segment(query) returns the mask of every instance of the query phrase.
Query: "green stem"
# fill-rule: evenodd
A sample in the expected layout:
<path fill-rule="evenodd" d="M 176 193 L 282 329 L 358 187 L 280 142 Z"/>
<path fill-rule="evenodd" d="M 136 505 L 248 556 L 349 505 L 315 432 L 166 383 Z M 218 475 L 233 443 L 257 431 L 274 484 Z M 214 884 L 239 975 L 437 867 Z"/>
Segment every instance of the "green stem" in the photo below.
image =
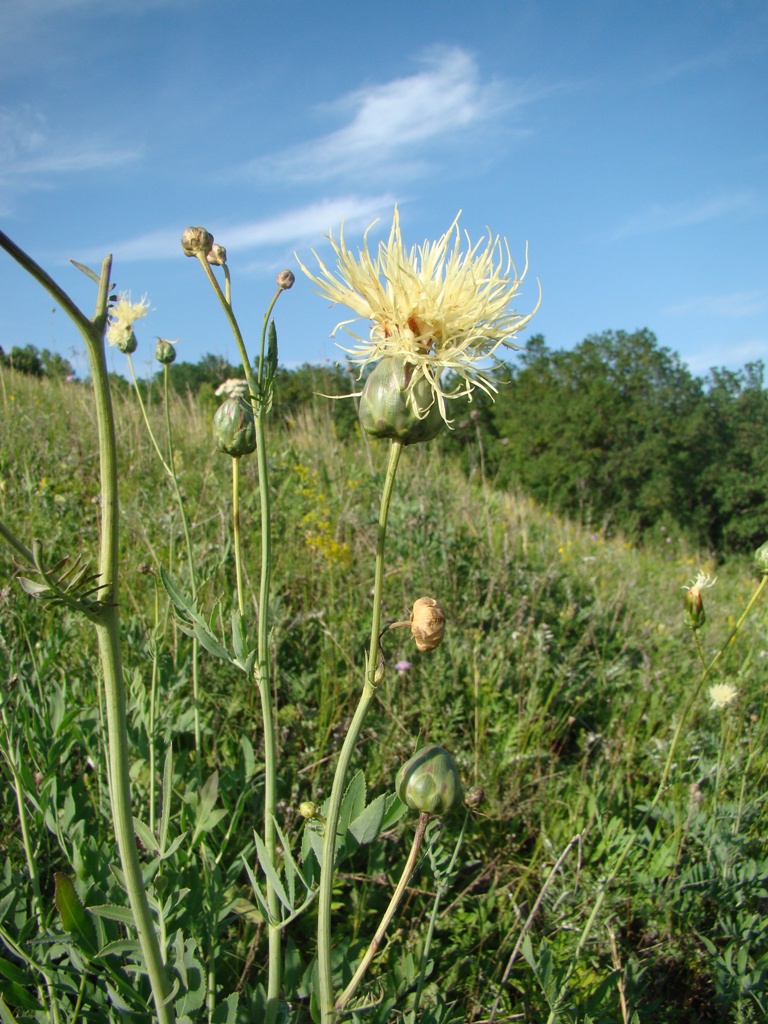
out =
<path fill-rule="evenodd" d="M 319 975 L 321 1024 L 329 1024 L 333 1013 L 334 999 L 332 972 L 331 904 L 339 814 L 346 776 L 360 732 L 380 678 L 379 665 L 379 638 L 384 575 L 384 555 L 388 516 L 395 477 L 403 445 L 401 441 L 392 440 L 387 471 L 380 506 L 376 556 L 374 593 L 370 645 L 363 688 L 358 705 L 343 744 L 336 769 L 324 828 L 321 871 L 318 899 L 318 932 L 317 951 Z"/>
<path fill-rule="evenodd" d="M 173 1024 L 176 1012 L 170 1002 L 171 990 L 144 886 L 135 838 L 131 807 L 125 684 L 122 670 L 119 632 L 118 573 L 118 549 L 119 531 L 117 452 L 114 420 L 103 339 L 107 320 L 111 255 L 103 260 L 95 314 L 92 321 L 87 319 L 55 282 L 28 256 L 0 231 L 0 243 L 54 298 L 75 322 L 85 341 L 91 371 L 97 417 L 100 461 L 101 523 L 100 574 L 105 587 L 100 596 L 103 606 L 96 629 L 105 689 L 109 744 L 110 788 L 114 829 L 129 901 L 148 975 L 159 1024 Z"/>
<path fill-rule="evenodd" d="M 240 329 L 231 304 L 231 286 L 228 272 L 225 267 L 226 295 L 222 290 L 205 256 L 198 254 L 198 259 L 224 311 L 236 342 L 249 388 L 255 420 L 257 447 L 256 452 L 260 500 L 261 544 L 256 680 L 259 691 L 264 733 L 265 784 L 264 797 L 264 842 L 270 862 L 274 866 L 277 862 L 277 837 L 275 823 L 277 780 L 276 746 L 274 721 L 276 712 L 270 688 L 269 631 L 269 596 L 271 573 L 271 519 L 269 485 L 264 419 L 265 413 L 261 390 L 263 379 L 265 344 L 270 315 L 283 289 L 276 290 L 265 314 L 261 335 L 257 377 L 255 377 Z M 269 955 L 266 1024 L 275 1024 L 279 1008 L 282 973 L 282 939 L 280 923 L 280 903 L 276 891 L 267 878 L 267 905 L 274 923 L 268 923 Z"/>
<path fill-rule="evenodd" d="M 184 506 L 183 497 L 175 468 L 173 439 L 170 416 L 169 387 L 169 366 L 164 363 L 164 403 L 170 474 L 179 508 L 187 555 L 192 599 L 197 605 L 197 586 L 194 559 L 188 520 Z M 196 765 L 199 777 L 201 775 L 201 734 L 199 704 L 199 643 L 197 637 L 192 637 L 192 679 L 193 701 L 193 721 Z"/>
<path fill-rule="evenodd" d="M 336 1001 L 334 1008 L 337 1011 L 342 1010 L 355 993 L 378 950 L 387 928 L 399 905 L 415 868 L 425 833 L 430 817 L 428 813 L 421 811 L 410 851 L 397 886 L 393 893 L 388 906 L 362 960 L 350 982 Z"/>
<path fill-rule="evenodd" d="M 159 618 L 159 590 L 156 576 L 153 571 L 154 603 L 152 653 L 152 671 L 150 693 L 149 726 L 149 826 L 151 831 L 155 833 L 156 817 L 156 763 L 157 751 L 156 722 L 159 664 L 159 652 L 158 647 L 161 637 Z"/>
<path fill-rule="evenodd" d="M 239 494 L 239 484 L 240 480 L 239 469 L 240 458 L 232 458 L 232 465 L 233 525 L 234 539 L 238 609 L 241 620 L 244 616 L 245 612 L 242 559 L 242 551 Z"/>

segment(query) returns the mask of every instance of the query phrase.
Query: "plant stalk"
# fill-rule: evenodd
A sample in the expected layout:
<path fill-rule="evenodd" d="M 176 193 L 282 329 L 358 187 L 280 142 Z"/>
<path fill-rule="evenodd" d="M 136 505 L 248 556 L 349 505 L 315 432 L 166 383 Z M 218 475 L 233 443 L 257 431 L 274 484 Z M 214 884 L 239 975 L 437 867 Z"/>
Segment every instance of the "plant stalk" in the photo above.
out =
<path fill-rule="evenodd" d="M 415 868 L 430 816 L 427 812 L 421 812 L 409 855 L 405 864 L 398 884 L 392 895 L 390 902 L 369 945 L 367 950 L 350 982 L 336 1001 L 334 1008 L 337 1011 L 342 1010 L 355 993 L 378 950 L 387 929 L 400 903 Z"/>
<path fill-rule="evenodd" d="M 384 575 L 384 556 L 388 516 L 396 473 L 403 446 L 403 442 L 392 439 L 389 459 L 380 507 L 377 542 L 373 607 L 370 644 L 363 687 L 359 702 L 343 744 L 336 769 L 324 828 L 321 871 L 318 899 L 318 933 L 317 950 L 319 975 L 321 1024 L 331 1024 L 334 1004 L 332 969 L 331 906 L 338 824 L 344 785 L 349 766 L 361 729 L 381 676 L 379 669 L 379 638 Z"/>
<path fill-rule="evenodd" d="M 38 281 L 64 309 L 77 326 L 85 341 L 91 371 L 97 417 L 100 461 L 101 539 L 99 568 L 104 587 L 100 595 L 102 608 L 95 624 L 105 689 L 109 748 L 109 776 L 114 830 L 128 897 L 148 975 L 159 1024 L 174 1024 L 176 1011 L 170 1002 L 171 990 L 145 890 L 134 832 L 131 805 L 125 684 L 122 671 L 118 612 L 118 548 L 119 530 L 116 434 L 103 338 L 108 315 L 109 283 L 112 259 L 108 255 L 102 265 L 94 320 L 89 320 L 46 272 L 0 231 L 0 245 Z"/>

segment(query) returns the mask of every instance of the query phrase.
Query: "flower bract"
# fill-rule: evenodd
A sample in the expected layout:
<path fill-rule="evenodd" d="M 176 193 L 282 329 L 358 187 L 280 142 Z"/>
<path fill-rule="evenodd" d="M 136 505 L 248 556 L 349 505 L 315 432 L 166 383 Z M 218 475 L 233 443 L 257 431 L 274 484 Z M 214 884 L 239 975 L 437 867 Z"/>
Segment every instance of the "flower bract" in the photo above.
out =
<path fill-rule="evenodd" d="M 298 262 L 321 295 L 352 310 L 357 317 L 338 323 L 332 334 L 345 327 L 358 344 L 345 350 L 361 369 L 387 356 L 400 357 L 413 367 L 409 387 L 427 379 L 444 420 L 449 421 L 446 400 L 464 395 L 470 397 L 475 386 L 492 395 L 497 389 L 487 364 L 501 346 L 516 347 L 512 339 L 528 322 L 539 307 L 523 316 L 510 307 L 528 268 L 518 275 L 505 240 L 490 234 L 473 246 L 467 237 L 464 251 L 457 217 L 442 238 L 406 250 L 401 237 L 399 215 L 396 207 L 388 239 L 373 254 L 367 243 L 372 224 L 364 234 L 363 248 L 356 253 L 347 248 L 342 227 L 338 240 L 328 236 L 337 258 L 337 273 L 332 272 L 313 250 L 319 266 L 317 275 Z M 356 318 L 372 321 L 368 339 L 361 338 L 347 328 Z"/>

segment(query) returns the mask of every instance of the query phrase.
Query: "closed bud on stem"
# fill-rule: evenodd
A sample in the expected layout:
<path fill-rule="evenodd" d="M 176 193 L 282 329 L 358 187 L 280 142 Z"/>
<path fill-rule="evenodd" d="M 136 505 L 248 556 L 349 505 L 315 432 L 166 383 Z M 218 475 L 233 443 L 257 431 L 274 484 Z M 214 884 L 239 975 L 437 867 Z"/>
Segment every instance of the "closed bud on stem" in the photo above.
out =
<path fill-rule="evenodd" d="M 703 626 L 706 620 L 706 616 L 700 591 L 697 586 L 692 586 L 686 593 L 684 603 L 684 622 L 691 629 L 696 630 Z"/>
<path fill-rule="evenodd" d="M 133 354 L 137 348 L 137 340 L 133 331 L 129 329 L 119 335 L 115 343 L 116 347 L 123 353 L 127 355 Z"/>
<path fill-rule="evenodd" d="M 209 264 L 217 266 L 225 266 L 227 259 L 227 253 L 225 247 L 214 242 L 206 257 Z"/>
<path fill-rule="evenodd" d="M 768 575 L 768 541 L 766 541 L 755 551 L 755 561 L 759 570 L 762 575 Z"/>
<path fill-rule="evenodd" d="M 188 227 L 184 231 L 181 237 L 181 246 L 186 256 L 191 257 L 202 255 L 207 257 L 213 246 L 213 235 L 202 227 Z"/>
<path fill-rule="evenodd" d="M 400 769 L 396 778 L 396 791 L 400 799 L 412 809 L 430 814 L 441 815 L 457 807 L 462 801 L 463 793 L 458 771 L 449 753 L 441 746 L 434 744 L 420 748 Z"/>
<path fill-rule="evenodd" d="M 470 808 L 475 808 L 481 805 L 485 799 L 485 793 L 483 788 L 479 786 L 472 786 L 467 791 L 464 798 L 465 805 Z"/>
<path fill-rule="evenodd" d="M 307 820 L 313 820 L 319 816 L 319 810 L 316 804 L 311 801 L 303 801 L 299 807 L 299 814 Z"/>
<path fill-rule="evenodd" d="M 254 416 L 250 406 L 243 398 L 231 397 L 223 402 L 214 415 L 213 422 L 213 436 L 218 449 L 234 458 L 253 453 L 256 448 L 257 441 Z"/>
<path fill-rule="evenodd" d="M 445 422 L 442 416 L 431 385 L 424 376 L 411 386 L 411 378 L 416 368 L 401 357 L 381 358 L 366 380 L 360 400 L 359 416 L 362 427 L 372 437 L 400 440 L 405 445 L 432 440 L 444 428 Z"/>
<path fill-rule="evenodd" d="M 700 570 L 696 577 L 689 586 L 683 588 L 687 591 L 684 603 L 684 622 L 689 628 L 696 630 L 703 626 L 706 620 L 701 591 L 715 585 L 717 577 L 713 578 Z"/>
<path fill-rule="evenodd" d="M 295 276 L 289 269 L 285 269 L 278 273 L 276 278 L 276 282 L 279 288 L 283 290 L 289 290 L 295 282 Z"/>
<path fill-rule="evenodd" d="M 173 342 L 169 340 L 158 338 L 155 353 L 156 360 L 164 365 L 170 365 L 176 360 L 176 351 Z"/>
<path fill-rule="evenodd" d="M 423 597 L 415 601 L 411 614 L 411 631 L 418 650 L 422 652 L 433 651 L 442 641 L 445 634 L 446 615 L 442 606 L 435 598 Z"/>

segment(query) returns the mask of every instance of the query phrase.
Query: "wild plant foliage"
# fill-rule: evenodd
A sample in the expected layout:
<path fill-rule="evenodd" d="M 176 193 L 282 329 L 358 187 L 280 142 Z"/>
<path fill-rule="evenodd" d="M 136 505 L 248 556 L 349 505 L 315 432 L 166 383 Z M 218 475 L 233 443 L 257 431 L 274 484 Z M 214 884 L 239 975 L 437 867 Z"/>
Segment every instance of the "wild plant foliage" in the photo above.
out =
<path fill-rule="evenodd" d="M 91 385 L 39 380 L 2 367 L 2 535 L 9 558 L 0 635 L 6 674 L 0 733 L 6 792 L 1 818 L 6 860 L 0 884 L 0 1012 L 3 1021 L 358 1021 L 681 1020 L 763 1015 L 768 936 L 761 913 L 768 859 L 761 823 L 766 718 L 759 671 L 762 638 L 749 616 L 768 580 L 765 547 L 758 552 L 759 584 L 744 569 L 690 579 L 689 557 L 678 544 L 671 564 L 547 517 L 522 496 L 469 487 L 456 467 L 427 442 L 452 408 L 445 361 L 472 350 L 483 296 L 437 345 L 441 290 L 423 289 L 429 309 L 353 305 L 385 342 L 361 400 L 367 430 L 342 443 L 331 417 L 285 421 L 276 415 L 280 377 L 273 310 L 294 283 L 289 271 L 279 275 L 254 358 L 239 331 L 226 255 L 204 229 L 189 229 L 182 242 L 219 301 L 243 357 L 240 386 L 230 379 L 210 423 L 210 403 L 176 393 L 173 343 L 158 344 L 161 389 L 114 394 L 104 358 L 106 336 L 132 359 L 146 306 L 113 289 L 110 259 L 95 273 L 96 311 L 88 318 L 44 271 L 2 234 L 2 247 L 40 282 L 79 326 L 91 358 Z M 451 271 L 432 249 L 405 251 L 395 229 L 381 251 L 340 262 L 338 285 L 359 290 L 409 262 L 413 276 Z M 495 295 L 518 290 L 488 240 Z M 465 365 L 460 393 L 480 382 Z M 456 281 L 469 279 L 455 256 Z"/>

